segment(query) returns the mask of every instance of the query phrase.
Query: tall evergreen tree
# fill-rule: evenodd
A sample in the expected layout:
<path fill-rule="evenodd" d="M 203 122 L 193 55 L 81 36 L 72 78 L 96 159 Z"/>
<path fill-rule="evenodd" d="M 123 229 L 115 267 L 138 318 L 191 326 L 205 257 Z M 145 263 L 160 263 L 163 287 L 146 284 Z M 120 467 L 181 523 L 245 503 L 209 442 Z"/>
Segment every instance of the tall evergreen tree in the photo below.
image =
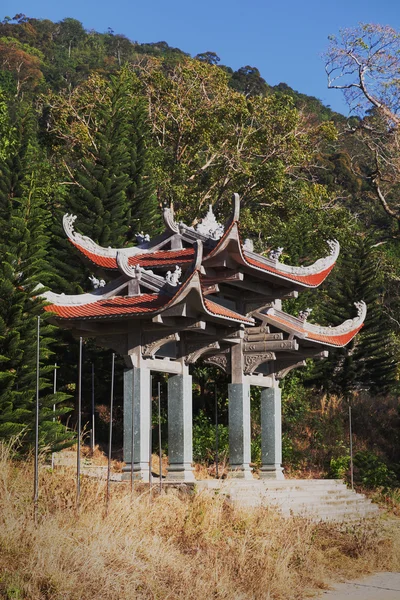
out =
<path fill-rule="evenodd" d="M 383 275 L 380 269 L 378 252 L 374 246 L 373 236 L 365 235 L 354 238 L 347 254 L 340 261 L 337 270 L 332 272 L 325 289 L 319 315 L 327 324 L 338 325 L 347 319 L 354 317 L 355 310 L 352 306 L 354 300 L 364 300 L 367 305 L 367 315 L 363 329 L 345 348 L 330 349 L 328 359 L 316 364 L 310 379 L 327 392 L 338 393 L 348 398 L 353 391 L 367 390 L 377 394 L 385 394 L 395 384 L 397 367 L 392 325 L 383 309 Z"/>
<path fill-rule="evenodd" d="M 2 237 L 0 244 L 1 265 L 0 270 L 0 438 L 6 439 L 22 432 L 24 444 L 31 444 L 33 440 L 36 386 L 36 332 L 37 316 L 43 314 L 43 303 L 37 295 L 37 286 L 40 280 L 46 279 L 49 214 L 45 205 L 47 191 L 41 167 L 40 151 L 36 144 L 33 118 L 29 107 L 18 104 L 14 114 L 3 127 L 3 133 L 9 137 L 8 151 L 0 158 L 0 198 Z M 71 442 L 73 437 L 57 418 L 70 410 L 61 405 L 68 396 L 48 393 L 51 349 L 53 328 L 43 319 L 40 353 L 40 394 L 41 398 L 40 419 L 40 440 L 42 446 L 57 449 Z M 4 115 L 5 100 L 3 96 L 0 100 Z M 53 412 L 54 403 L 58 409 Z"/>

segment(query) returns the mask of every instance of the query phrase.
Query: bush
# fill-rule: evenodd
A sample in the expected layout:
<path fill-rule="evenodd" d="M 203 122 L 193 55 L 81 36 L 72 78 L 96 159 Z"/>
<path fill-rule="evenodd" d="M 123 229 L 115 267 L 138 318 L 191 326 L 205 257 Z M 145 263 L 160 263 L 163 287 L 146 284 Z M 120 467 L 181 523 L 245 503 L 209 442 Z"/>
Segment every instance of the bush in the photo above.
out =
<path fill-rule="evenodd" d="M 336 479 L 344 479 L 349 471 L 350 465 L 350 456 L 346 455 L 344 456 L 340 456 L 336 458 L 331 458 L 329 476 Z"/>
<path fill-rule="evenodd" d="M 193 424 L 193 461 L 208 464 L 215 462 L 216 436 L 216 431 L 215 424 L 201 411 L 195 418 Z M 218 445 L 220 457 L 229 455 L 229 436 L 228 427 L 220 424 L 218 426 Z"/>
<path fill-rule="evenodd" d="M 397 483 L 395 473 L 376 455 L 372 452 L 368 451 L 360 451 L 355 454 L 354 459 L 354 478 L 357 483 L 361 484 L 367 488 L 374 488 L 381 487 L 386 488 L 395 486 Z"/>

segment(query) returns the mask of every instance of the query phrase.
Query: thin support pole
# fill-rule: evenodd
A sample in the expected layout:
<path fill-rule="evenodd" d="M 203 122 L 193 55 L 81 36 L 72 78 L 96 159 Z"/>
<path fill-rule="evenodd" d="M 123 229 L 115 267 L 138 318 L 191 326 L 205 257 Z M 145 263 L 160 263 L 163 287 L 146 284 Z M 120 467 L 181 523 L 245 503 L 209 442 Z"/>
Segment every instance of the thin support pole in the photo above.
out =
<path fill-rule="evenodd" d="M 91 380 L 92 386 L 92 395 L 91 420 L 92 421 L 91 426 L 91 448 L 92 454 L 93 454 L 95 447 L 95 400 L 94 379 L 94 363 L 92 363 L 92 382 Z"/>
<path fill-rule="evenodd" d="M 152 388 L 153 378 L 154 377 L 150 376 L 150 402 L 149 429 L 150 427 L 149 436 L 149 489 L 150 495 L 151 497 L 152 477 Z"/>
<path fill-rule="evenodd" d="M 218 480 L 219 476 L 219 446 L 218 425 L 218 404 L 217 391 L 217 387 L 215 384 L 215 391 L 214 389 L 215 395 L 215 428 L 216 450 L 216 477 Z"/>
<path fill-rule="evenodd" d="M 113 413 L 114 389 L 114 383 L 115 361 L 115 353 L 113 353 L 112 356 L 111 384 L 110 407 L 110 416 L 109 439 L 108 464 L 107 473 L 106 503 L 106 515 L 108 512 L 109 501 L 110 491 L 110 484 L 111 464 L 112 442 Z"/>
<path fill-rule="evenodd" d="M 53 394 L 56 394 L 57 388 L 57 364 L 56 362 L 54 366 L 53 381 Z M 54 468 L 54 452 L 52 452 L 51 459 L 51 465 L 52 471 Z M 53 407 L 53 413 L 55 413 L 56 409 L 56 405 L 54 402 Z M 53 422 L 55 422 L 55 416 L 53 416 Z"/>
<path fill-rule="evenodd" d="M 350 450 L 350 467 L 351 483 L 351 487 L 353 491 L 354 489 L 354 478 L 353 457 L 353 446 L 352 425 L 352 412 L 350 402 L 349 404 L 349 428 Z"/>
<path fill-rule="evenodd" d="M 159 476 L 160 494 L 162 491 L 162 443 L 161 420 L 161 382 L 158 382 L 158 430 L 159 452 Z"/>
<path fill-rule="evenodd" d="M 134 433 L 135 419 L 134 415 L 135 407 L 135 400 L 134 402 L 135 395 L 135 391 L 134 387 L 135 383 L 133 380 L 132 399 L 132 404 L 131 427 L 131 464 L 130 479 L 131 495 L 131 499 L 133 499 L 134 485 Z"/>
<path fill-rule="evenodd" d="M 35 417 L 35 449 L 34 472 L 34 522 L 37 523 L 38 511 L 39 487 L 39 394 L 40 372 L 40 315 L 37 318 L 37 349 L 36 372 L 36 394 Z"/>
<path fill-rule="evenodd" d="M 77 463 L 76 486 L 76 508 L 79 509 L 80 501 L 80 484 L 81 462 L 81 419 L 82 397 L 82 337 L 80 337 L 79 346 L 79 353 L 78 376 L 78 410 L 77 433 Z"/>

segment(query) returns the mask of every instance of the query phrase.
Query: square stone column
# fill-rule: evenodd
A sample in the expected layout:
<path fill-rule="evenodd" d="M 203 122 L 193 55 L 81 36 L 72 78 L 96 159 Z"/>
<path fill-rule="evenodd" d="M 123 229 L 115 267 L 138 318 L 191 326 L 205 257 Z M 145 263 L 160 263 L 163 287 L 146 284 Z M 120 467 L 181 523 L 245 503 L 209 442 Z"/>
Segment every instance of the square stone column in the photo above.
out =
<path fill-rule="evenodd" d="M 281 465 L 282 459 L 282 438 L 281 415 L 281 391 L 278 386 L 273 388 L 266 388 L 261 391 L 261 446 L 262 464 L 260 472 L 260 478 L 275 479 L 284 479 L 283 470 Z"/>
<path fill-rule="evenodd" d="M 167 479 L 175 481 L 195 481 L 192 466 L 193 457 L 192 450 L 192 377 L 187 374 L 170 376 L 168 380 L 168 448 L 169 466 Z"/>
<path fill-rule="evenodd" d="M 229 412 L 229 440 L 230 462 L 231 476 L 248 479 L 252 479 L 252 472 L 250 467 L 251 457 L 251 432 L 250 409 L 250 385 L 246 383 L 233 383 L 228 385 L 228 392 L 229 402 L 228 406 Z"/>
<path fill-rule="evenodd" d="M 123 452 L 126 465 L 123 470 L 124 472 L 123 479 L 129 479 L 131 470 L 132 424 L 132 408 L 134 408 L 133 420 L 134 428 L 134 478 L 148 481 L 149 475 L 150 433 L 150 405 L 151 401 L 150 378 L 150 370 L 146 368 L 133 367 L 124 371 L 124 431 Z"/>

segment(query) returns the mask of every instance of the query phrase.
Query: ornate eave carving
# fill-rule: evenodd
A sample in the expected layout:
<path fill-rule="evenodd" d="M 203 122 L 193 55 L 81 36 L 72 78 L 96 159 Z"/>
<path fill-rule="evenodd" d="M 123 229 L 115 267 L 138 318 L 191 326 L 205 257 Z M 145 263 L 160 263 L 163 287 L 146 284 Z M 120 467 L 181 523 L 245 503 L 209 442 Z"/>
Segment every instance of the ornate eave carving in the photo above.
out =
<path fill-rule="evenodd" d="M 198 342 L 200 343 L 189 343 L 186 348 L 187 354 L 185 360 L 185 364 L 193 364 L 197 362 L 204 354 L 211 352 L 220 348 L 219 342 L 213 342 L 204 346 L 204 343 Z"/>
<path fill-rule="evenodd" d="M 58 294 L 51 291 L 47 291 L 39 293 L 41 288 L 45 288 L 40 284 L 38 285 L 36 294 L 52 304 L 59 306 L 76 306 L 94 303 L 100 300 L 106 300 L 113 297 L 127 285 L 127 282 L 121 277 L 109 283 L 103 287 L 99 287 L 91 292 L 73 295 L 63 294 L 65 293 Z"/>
<path fill-rule="evenodd" d="M 180 230 L 179 231 L 179 226 L 175 221 L 173 208 L 172 206 L 170 207 L 164 207 L 163 210 L 163 217 L 164 223 L 166 227 L 171 233 L 175 234 L 179 234 Z"/>
<path fill-rule="evenodd" d="M 296 368 L 305 367 L 307 363 L 304 359 L 299 361 L 287 364 L 286 366 L 282 366 L 282 368 L 279 368 L 279 362 L 281 361 L 278 361 L 278 366 L 279 370 L 275 371 L 274 375 L 276 380 L 281 380 L 294 369 Z"/>
<path fill-rule="evenodd" d="M 174 333 L 163 337 L 157 337 L 151 341 L 149 341 L 142 346 L 142 356 L 145 358 L 150 358 L 154 357 L 161 347 L 170 342 L 179 341 L 180 337 L 178 333 Z M 146 337 L 149 339 L 149 336 Z"/>
<path fill-rule="evenodd" d="M 347 320 L 340 325 L 335 327 L 314 325 L 297 317 L 295 317 L 284 312 L 273 308 L 268 309 L 265 314 L 267 315 L 274 315 L 286 321 L 289 325 L 292 324 L 296 329 L 300 329 L 305 334 L 305 338 L 309 332 L 310 333 L 318 335 L 334 337 L 350 333 L 355 330 L 360 328 L 365 320 L 367 309 L 365 302 L 362 301 L 354 303 L 357 309 L 357 315 L 355 318 Z"/>
<path fill-rule="evenodd" d="M 245 375 L 251 375 L 256 369 L 259 366 L 263 363 L 276 360 L 276 355 L 272 352 L 265 352 L 263 353 L 250 353 L 244 355 L 244 368 L 243 370 Z"/>
<path fill-rule="evenodd" d="M 307 276 L 319 274 L 327 270 L 333 266 L 337 260 L 340 250 L 340 245 L 338 241 L 334 240 L 329 240 L 327 243 L 330 249 L 330 254 L 327 256 L 317 260 L 316 262 L 308 266 L 296 266 L 288 265 L 279 261 L 279 258 L 268 258 L 255 253 L 247 251 L 243 248 L 244 256 L 257 261 L 258 262 L 272 268 L 277 269 L 283 274 L 288 274 L 298 276 Z"/>
<path fill-rule="evenodd" d="M 75 231 L 74 226 L 77 217 L 74 215 L 66 213 L 63 218 L 63 227 L 66 234 L 72 243 L 80 247 L 93 254 L 104 257 L 116 259 L 117 253 L 121 251 L 125 252 L 128 256 L 132 256 L 148 252 L 147 244 L 139 245 L 134 247 L 119 249 L 109 247 L 107 248 L 101 246 L 96 243 L 90 238 Z"/>
<path fill-rule="evenodd" d="M 231 370 L 231 360 L 230 351 L 225 351 L 227 352 L 222 352 L 211 356 L 207 356 L 204 360 L 204 363 L 215 367 L 223 371 L 224 373 L 229 374 Z"/>
<path fill-rule="evenodd" d="M 212 209 L 212 205 L 209 205 L 209 209 L 205 217 L 198 224 L 196 228 L 197 232 L 213 240 L 219 240 L 222 236 L 224 232 L 224 227 L 222 224 L 218 223 Z"/>

